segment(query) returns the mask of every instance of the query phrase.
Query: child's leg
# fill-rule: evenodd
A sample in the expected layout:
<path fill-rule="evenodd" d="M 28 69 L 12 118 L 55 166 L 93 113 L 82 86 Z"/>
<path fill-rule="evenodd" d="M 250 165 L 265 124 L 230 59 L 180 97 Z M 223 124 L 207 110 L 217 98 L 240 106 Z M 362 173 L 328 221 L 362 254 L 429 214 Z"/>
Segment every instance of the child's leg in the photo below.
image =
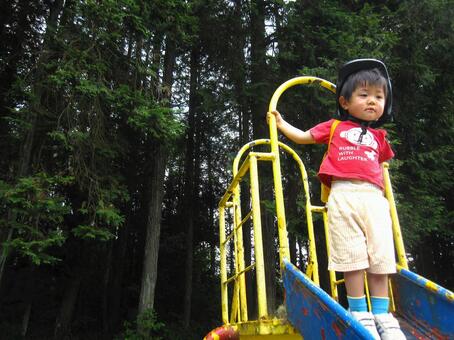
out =
<path fill-rule="evenodd" d="M 397 320 L 389 311 L 388 282 L 388 274 L 374 274 L 368 273 L 368 280 L 371 299 L 371 305 L 378 333 L 380 333 L 381 339 L 404 340 L 407 339 L 402 331 L 401 332 L 400 326 Z"/>
<path fill-rule="evenodd" d="M 347 293 L 347 298 L 350 311 L 357 312 L 367 312 L 367 304 L 364 292 L 364 270 L 358 270 L 344 273 L 345 284 Z"/>
<path fill-rule="evenodd" d="M 377 331 L 373 315 L 367 311 L 367 305 L 366 298 L 364 292 L 364 270 L 358 270 L 356 271 L 344 272 L 344 276 L 347 293 L 347 298 L 350 312 L 354 318 L 358 321 L 370 332 L 374 339 L 381 339 Z"/>
<path fill-rule="evenodd" d="M 367 273 L 370 294 L 371 296 L 388 297 L 388 275 L 386 274 L 379 274 Z"/>
<path fill-rule="evenodd" d="M 346 287 L 347 295 L 353 297 L 359 297 L 364 295 L 364 270 L 358 270 L 356 271 L 344 272 L 345 285 Z"/>
<path fill-rule="evenodd" d="M 372 314 L 379 314 L 388 313 L 389 306 L 388 287 L 388 274 L 378 274 L 368 273 L 367 275 L 371 300 Z"/>

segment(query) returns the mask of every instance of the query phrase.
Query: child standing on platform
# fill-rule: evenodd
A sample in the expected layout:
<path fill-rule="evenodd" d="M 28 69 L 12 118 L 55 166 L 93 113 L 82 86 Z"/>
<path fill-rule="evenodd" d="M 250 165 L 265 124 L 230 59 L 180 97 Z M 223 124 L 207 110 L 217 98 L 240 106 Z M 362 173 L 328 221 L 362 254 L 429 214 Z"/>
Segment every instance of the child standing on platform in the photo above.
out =
<path fill-rule="evenodd" d="M 384 196 L 384 187 L 381 163 L 392 158 L 394 154 L 386 138 L 386 130 L 376 129 L 391 117 L 392 99 L 392 87 L 386 67 L 381 61 L 373 59 L 357 59 L 347 63 L 340 69 L 336 91 L 337 103 L 337 117 L 340 123 L 332 129 L 334 119 L 321 123 L 305 132 L 286 122 L 277 111 L 267 112 L 267 120 L 271 115 L 275 115 L 277 128 L 290 139 L 299 144 L 330 143 L 327 154 L 322 163 L 318 174 L 320 181 L 331 189 L 327 204 L 330 254 L 328 269 L 344 273 L 349 309 L 353 316 L 377 339 L 405 339 L 398 322 L 389 311 L 388 284 L 388 275 L 396 272 L 392 227 L 388 201 Z M 368 313 L 364 287 L 364 274 L 366 270 L 370 292 L 372 310 Z"/>

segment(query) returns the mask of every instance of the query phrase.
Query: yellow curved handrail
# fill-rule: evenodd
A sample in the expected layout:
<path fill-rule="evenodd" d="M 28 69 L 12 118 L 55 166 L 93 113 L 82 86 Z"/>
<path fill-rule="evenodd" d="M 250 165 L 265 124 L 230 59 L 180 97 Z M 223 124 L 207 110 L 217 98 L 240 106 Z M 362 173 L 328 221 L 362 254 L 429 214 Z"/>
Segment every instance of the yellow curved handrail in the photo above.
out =
<path fill-rule="evenodd" d="M 270 142 L 271 153 L 273 154 L 275 158 L 272 163 L 276 205 L 276 213 L 279 238 L 281 242 L 280 255 L 280 260 L 282 265 L 284 257 L 290 259 L 290 255 L 287 238 L 286 222 L 285 215 L 280 163 L 279 154 L 279 145 L 277 135 L 277 130 L 275 116 L 271 115 L 269 120 Z M 329 90 L 335 93 L 335 85 L 328 81 L 321 78 L 310 76 L 299 76 L 291 79 L 285 82 L 278 87 L 271 98 L 269 106 L 269 111 L 273 111 L 276 110 L 278 101 L 283 92 L 289 88 L 297 85 L 312 84 L 316 84 Z"/>
<path fill-rule="evenodd" d="M 317 84 L 331 91 L 331 92 L 335 93 L 336 87 L 334 84 L 324 79 L 312 76 L 299 76 L 301 77 L 296 77 L 289 80 L 280 85 L 276 90 L 273 95 L 270 101 L 269 107 L 269 111 L 274 111 L 277 107 L 277 103 L 280 97 L 287 89 L 296 85 L 313 84 Z"/>

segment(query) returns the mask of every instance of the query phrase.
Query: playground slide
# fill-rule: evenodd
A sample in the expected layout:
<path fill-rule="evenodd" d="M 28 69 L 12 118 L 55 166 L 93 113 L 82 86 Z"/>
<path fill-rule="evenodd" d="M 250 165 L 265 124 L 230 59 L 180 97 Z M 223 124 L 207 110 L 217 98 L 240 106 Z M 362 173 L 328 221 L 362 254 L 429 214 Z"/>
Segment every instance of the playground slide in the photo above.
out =
<path fill-rule="evenodd" d="M 311 206 L 307 173 L 301 159 L 291 148 L 278 141 L 276 123 L 273 114 L 270 120 L 270 139 L 255 140 L 245 145 L 238 153 L 234 160 L 233 171 L 234 178 L 219 204 L 221 292 L 222 318 L 224 325 L 210 332 L 204 339 L 231 340 L 280 340 L 323 339 L 371 339 L 372 337 L 363 326 L 352 317 L 350 313 L 321 289 L 308 277 L 286 260 L 290 257 L 286 226 L 279 156 L 279 150 L 284 150 L 296 160 L 300 169 L 305 195 L 307 199 L 306 210 L 309 240 L 312 245 L 308 251 L 316 258 L 315 243 L 312 219 L 312 213 L 321 213 L 326 227 L 326 208 Z M 396 249 L 398 274 L 392 276 L 392 304 L 395 315 L 408 339 L 454 339 L 454 294 L 406 269 L 407 262 L 388 170 L 389 165 L 385 163 L 383 169 L 386 196 L 390 203 Z M 279 243 L 279 256 L 284 287 L 287 318 L 271 318 L 268 314 L 261 224 L 260 201 L 257 165 L 258 161 L 272 161 Z M 335 85 L 320 78 L 303 76 L 291 79 L 279 86 L 270 101 L 269 112 L 276 109 L 278 100 L 282 93 L 292 86 L 308 84 L 317 84 L 335 93 Z M 244 282 L 245 274 L 250 270 L 255 270 L 258 320 L 248 319 L 246 286 Z M 251 217 L 254 234 L 255 264 L 245 268 L 242 225 Z M 242 219 L 239 190 L 240 182 L 248 172 L 250 176 L 251 206 L 252 210 Z M 243 154 L 251 148 L 258 145 L 270 145 L 270 153 L 250 151 L 240 168 L 239 166 Z M 228 273 L 227 266 L 228 255 L 234 255 L 235 273 Z M 233 217 L 233 224 L 228 228 L 229 234 L 226 234 L 226 215 L 230 210 Z M 311 276 L 318 278 L 318 262 L 314 260 Z"/>
<path fill-rule="evenodd" d="M 324 291 L 315 285 L 311 280 L 292 264 L 286 261 L 284 269 L 283 278 L 286 300 L 287 317 L 291 324 L 300 332 L 304 339 L 372 339 L 371 335 L 340 305 L 336 302 Z M 454 339 L 454 294 L 447 290 L 405 269 L 401 269 L 394 277 L 392 284 L 396 309 L 396 314 L 407 339 Z"/>

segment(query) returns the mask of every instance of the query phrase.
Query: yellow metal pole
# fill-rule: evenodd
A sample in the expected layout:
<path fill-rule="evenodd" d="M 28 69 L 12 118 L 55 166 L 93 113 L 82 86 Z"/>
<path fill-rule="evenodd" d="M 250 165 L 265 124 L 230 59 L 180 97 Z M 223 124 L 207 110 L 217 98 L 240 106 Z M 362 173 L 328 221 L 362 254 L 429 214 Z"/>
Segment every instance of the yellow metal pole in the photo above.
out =
<path fill-rule="evenodd" d="M 310 273 L 307 273 L 310 278 L 312 278 L 313 282 L 318 286 L 320 285 L 318 270 L 318 263 L 316 249 L 314 230 L 313 221 L 312 208 L 310 202 L 306 201 L 306 213 L 308 233 L 309 243 L 309 258 L 308 269 L 310 269 Z"/>
<path fill-rule="evenodd" d="M 272 116 L 269 123 L 270 134 L 271 152 L 274 156 L 272 163 L 274 186 L 276 206 L 276 210 L 279 241 L 279 254 L 281 267 L 281 271 L 283 268 L 284 258 L 290 259 L 290 255 L 287 232 L 286 225 L 285 211 L 282 186 L 281 171 L 279 153 L 279 148 L 277 136 L 277 131 L 275 117 Z"/>
<path fill-rule="evenodd" d="M 238 280 L 239 290 L 239 297 L 240 301 L 239 305 L 240 309 L 239 320 L 242 321 L 247 321 L 248 319 L 245 276 L 244 271 L 245 265 L 244 256 L 243 233 L 243 229 L 241 224 L 242 218 L 240 200 L 240 184 L 235 187 L 233 199 L 234 201 L 234 215 L 235 221 L 234 226 L 234 230 L 237 248 L 236 258 L 237 266 L 237 273 L 244 273 L 239 276 Z M 238 229 L 237 226 L 241 226 Z"/>
<path fill-rule="evenodd" d="M 338 296 L 336 273 L 334 270 L 329 270 L 330 285 L 331 289 L 331 294 L 332 298 L 338 301 L 339 297 Z M 328 218 L 326 209 L 324 209 L 323 214 L 322 212 L 324 226 L 327 255 L 328 259 L 330 256 L 329 239 L 330 237 L 328 227 Z"/>
<path fill-rule="evenodd" d="M 238 273 L 240 272 L 239 268 L 238 253 L 239 253 L 238 246 L 238 235 L 237 231 L 236 226 L 237 219 L 235 215 L 237 210 L 234 203 L 233 212 L 233 229 L 232 231 L 234 248 L 233 253 L 234 268 L 235 272 L 234 277 L 234 292 L 232 298 L 233 299 L 231 312 L 231 316 L 230 318 L 231 322 L 241 322 L 241 314 L 240 310 L 241 306 L 240 299 L 240 295 L 239 278 Z M 235 197 L 232 198 L 235 200 Z"/>
<path fill-rule="evenodd" d="M 257 290 L 258 308 L 258 319 L 267 318 L 267 299 L 266 294 L 265 271 L 262 234 L 261 219 L 260 201 L 258 179 L 257 159 L 253 156 L 250 159 L 250 170 L 251 194 L 253 217 L 254 241 L 255 246 L 254 250 L 255 254 Z"/>
<path fill-rule="evenodd" d="M 234 288 L 232 296 L 232 301 L 230 319 L 230 323 L 236 323 L 240 321 L 237 318 L 239 314 L 238 312 L 239 306 L 239 294 L 237 281 L 237 277 L 235 276 Z"/>
<path fill-rule="evenodd" d="M 243 237 L 242 226 L 237 230 L 238 240 L 238 255 L 239 273 L 244 273 L 239 277 L 240 299 L 240 314 L 242 322 L 248 321 L 248 314 L 247 297 L 246 288 L 245 271 L 244 246 Z M 233 193 L 235 205 L 235 228 L 241 224 L 242 218 L 241 206 L 240 197 L 240 182 L 234 187 Z M 242 147 L 235 157 L 233 164 L 233 174 L 234 178 L 238 175 L 238 170 L 239 162 L 243 154 L 250 146 L 254 145 L 254 142 L 251 142 Z M 261 144 L 267 140 L 260 140 Z"/>
<path fill-rule="evenodd" d="M 219 224 L 220 246 L 220 269 L 221 291 L 221 301 L 222 319 L 224 324 L 229 324 L 228 315 L 228 300 L 227 273 L 226 252 L 225 248 L 226 246 L 225 241 L 226 237 L 225 232 L 225 206 L 221 206 L 219 209 Z"/>
<path fill-rule="evenodd" d="M 391 312 L 395 312 L 396 310 L 395 302 L 393 293 L 393 289 L 392 285 L 391 280 L 392 279 L 388 278 L 388 282 L 389 294 L 388 294 L 390 298 L 390 304 L 389 308 Z"/>
<path fill-rule="evenodd" d="M 389 202 L 391 218 L 392 218 L 393 233 L 394 239 L 398 259 L 398 263 L 402 268 L 408 269 L 408 264 L 406 256 L 401 230 L 396 207 L 390 179 L 389 170 L 389 164 L 385 162 L 383 165 L 383 170 L 385 189 L 385 195 Z"/>
<path fill-rule="evenodd" d="M 269 122 L 270 139 L 271 147 L 271 152 L 275 157 L 273 164 L 273 174 L 275 190 L 276 210 L 278 225 L 280 248 L 280 257 L 281 269 L 283 269 L 283 259 L 286 258 L 290 259 L 290 255 L 288 242 L 283 195 L 281 174 L 279 152 L 276 123 L 274 115 L 271 115 Z M 278 89 L 274 92 L 269 105 L 269 111 L 274 111 L 277 107 L 277 102 L 284 91 L 293 86 L 301 84 L 310 84 L 315 83 L 330 90 L 330 91 L 335 92 L 335 85 L 325 80 L 315 77 L 303 76 L 290 79 L 278 87 Z"/>
<path fill-rule="evenodd" d="M 369 286 L 367 277 L 367 273 L 365 271 L 364 273 L 364 280 L 365 292 L 367 305 L 369 310 L 371 311 L 372 309 L 370 295 Z"/>

